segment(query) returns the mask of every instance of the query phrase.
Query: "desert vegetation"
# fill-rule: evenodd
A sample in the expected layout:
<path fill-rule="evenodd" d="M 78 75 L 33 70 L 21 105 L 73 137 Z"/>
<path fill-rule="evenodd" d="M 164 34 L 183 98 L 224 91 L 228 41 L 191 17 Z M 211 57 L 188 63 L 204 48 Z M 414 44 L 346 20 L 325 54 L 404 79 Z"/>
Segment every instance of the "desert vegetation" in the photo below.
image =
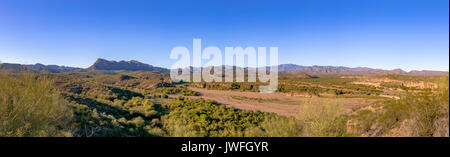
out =
<path fill-rule="evenodd" d="M 281 95 L 285 97 L 255 97 L 245 91 L 256 94 L 258 83 L 171 83 L 167 73 L 161 72 L 125 71 L 88 71 L 57 73 L 13 72 L 0 72 L 0 136 L 14 137 L 59 136 L 89 137 L 98 136 L 128 137 L 133 136 L 214 137 L 318 137 L 367 136 L 448 136 L 449 98 L 448 77 L 374 76 L 367 80 L 383 78 L 392 80 L 413 81 L 426 81 L 435 83 L 439 88 L 402 88 L 402 84 L 395 84 L 398 88 L 381 84 L 376 86 L 368 84 L 353 84 L 361 81 L 362 77 L 353 77 L 332 75 L 328 76 L 297 76 L 297 74 L 281 74 L 279 89 L 275 95 Z M 234 92 L 234 95 L 222 95 L 226 100 L 257 105 L 271 105 L 283 104 L 295 107 L 290 114 L 279 113 L 275 110 L 267 112 L 259 110 L 257 106 L 253 109 L 242 108 L 211 99 L 205 99 L 201 93 L 190 89 L 197 88 L 210 91 L 219 90 Z M 361 101 L 349 109 L 347 99 Z M 397 96 L 399 99 L 383 97 L 383 95 Z M 297 98 L 291 100 L 283 99 L 286 97 Z"/>
<path fill-rule="evenodd" d="M 20 137 L 27 136 L 72 136 L 71 131 L 72 128 L 70 124 L 74 115 L 70 108 L 70 103 L 61 96 L 59 91 L 53 87 L 53 82 L 51 78 L 30 73 L 25 74 L 9 75 L 0 72 L 0 132 L 0 136 L 16 136 Z"/>
<path fill-rule="evenodd" d="M 352 116 L 356 122 L 357 120 L 356 132 L 368 136 L 449 136 L 449 128 L 448 124 L 449 110 L 449 77 L 442 77 L 438 83 L 440 87 L 434 92 L 426 91 L 418 93 L 411 93 L 397 100 L 390 100 L 385 102 L 381 105 L 375 105 L 376 110 L 362 110 L 357 114 Z"/>

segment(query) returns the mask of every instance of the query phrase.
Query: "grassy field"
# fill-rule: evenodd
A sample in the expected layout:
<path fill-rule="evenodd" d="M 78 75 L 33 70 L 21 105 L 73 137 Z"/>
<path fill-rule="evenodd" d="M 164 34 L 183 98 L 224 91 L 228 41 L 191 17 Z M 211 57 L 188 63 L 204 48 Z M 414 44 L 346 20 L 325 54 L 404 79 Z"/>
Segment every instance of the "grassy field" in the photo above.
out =
<path fill-rule="evenodd" d="M 314 76 L 302 74 L 280 74 L 279 86 L 276 93 L 263 94 L 258 92 L 258 86 L 262 83 L 190 83 L 174 84 L 170 81 L 168 73 L 148 72 L 105 71 L 54 73 L 16 73 L 0 72 L 0 136 L 14 137 L 57 136 L 73 136 L 77 137 L 110 136 L 122 137 L 133 136 L 173 136 L 256 137 L 332 136 L 449 136 L 448 118 L 449 114 L 448 77 L 429 77 L 388 75 L 366 76 L 350 76 L 332 75 Z"/>

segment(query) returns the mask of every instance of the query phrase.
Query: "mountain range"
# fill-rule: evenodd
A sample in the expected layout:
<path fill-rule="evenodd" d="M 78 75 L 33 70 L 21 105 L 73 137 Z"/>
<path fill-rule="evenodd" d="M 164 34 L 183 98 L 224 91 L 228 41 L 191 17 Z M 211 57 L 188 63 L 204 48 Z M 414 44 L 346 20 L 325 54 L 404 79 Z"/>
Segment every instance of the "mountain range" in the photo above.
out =
<path fill-rule="evenodd" d="M 72 67 L 53 65 L 44 65 L 39 63 L 32 65 L 15 64 L 11 63 L 3 63 L 1 64 L 0 65 L 0 70 L 6 70 L 15 72 L 24 71 L 46 72 L 54 73 L 71 72 L 81 71 L 84 69 L 80 68 Z"/>
<path fill-rule="evenodd" d="M 51 65 L 36 64 L 32 65 L 28 65 L 5 63 L 0 64 L 0 69 L 7 70 L 17 71 L 28 70 L 39 72 L 49 72 L 53 73 L 72 72 L 81 71 L 104 70 L 113 70 L 136 71 L 148 71 L 165 72 L 169 72 L 170 70 L 166 68 L 158 67 L 143 63 L 135 60 L 127 61 L 113 61 L 99 58 L 95 63 L 86 69 L 80 68 L 63 66 Z M 293 64 L 282 64 L 278 66 L 278 71 L 281 73 L 296 73 L 319 74 L 331 74 L 354 75 L 372 75 L 393 74 L 404 75 L 427 76 L 437 76 L 446 75 L 449 73 L 445 71 L 441 71 L 421 70 L 423 71 L 414 70 L 407 72 L 401 69 L 386 70 L 361 67 L 352 68 L 340 66 L 304 66 Z"/>
<path fill-rule="evenodd" d="M 444 71 L 440 71 L 422 70 L 423 71 L 414 70 L 407 72 L 401 69 L 386 70 L 380 69 L 376 69 L 364 67 L 360 67 L 352 68 L 340 66 L 304 66 L 293 64 L 282 64 L 278 67 L 278 71 L 287 73 L 292 72 L 302 72 L 310 74 L 331 74 L 354 75 L 371 75 L 394 74 L 403 75 L 426 76 L 439 76 L 448 74 L 449 73 Z"/>
<path fill-rule="evenodd" d="M 165 68 L 157 67 L 147 64 L 142 63 L 135 60 L 127 61 L 111 61 L 99 58 L 95 63 L 88 68 L 86 69 L 91 70 L 116 70 L 135 71 L 154 71 L 165 72 L 169 72 L 170 70 Z"/>

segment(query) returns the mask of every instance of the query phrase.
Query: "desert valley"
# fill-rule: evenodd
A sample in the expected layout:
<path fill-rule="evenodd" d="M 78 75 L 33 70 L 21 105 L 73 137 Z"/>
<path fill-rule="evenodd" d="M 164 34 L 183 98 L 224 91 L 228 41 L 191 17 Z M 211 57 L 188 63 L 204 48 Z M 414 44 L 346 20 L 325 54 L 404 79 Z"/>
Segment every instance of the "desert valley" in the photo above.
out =
<path fill-rule="evenodd" d="M 276 93 L 258 93 L 261 82 L 173 82 L 170 78 L 168 69 L 153 66 L 136 61 L 113 61 L 98 59 L 89 69 L 37 64 L 33 65 L 25 65 L 4 63 L 0 64 L 0 107 L 2 122 L 0 129 L 0 136 L 73 136 L 80 137 L 103 136 L 163 136 L 186 137 L 200 136 L 215 137 L 270 137 L 279 136 L 286 137 L 327 136 L 449 136 L 448 118 L 449 114 L 449 95 L 448 72 L 436 71 L 414 71 L 406 72 L 400 69 L 390 70 L 325 66 L 301 66 L 293 64 L 279 65 L 279 83 Z"/>

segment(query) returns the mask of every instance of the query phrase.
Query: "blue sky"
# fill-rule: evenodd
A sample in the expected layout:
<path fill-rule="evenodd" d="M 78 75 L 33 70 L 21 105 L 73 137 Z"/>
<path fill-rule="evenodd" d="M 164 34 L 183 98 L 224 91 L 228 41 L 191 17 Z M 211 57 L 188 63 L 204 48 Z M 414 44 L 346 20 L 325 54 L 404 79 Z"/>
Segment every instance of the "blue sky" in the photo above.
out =
<path fill-rule="evenodd" d="M 126 1 L 104 0 L 0 0 L 0 62 L 32 64 L 37 63 L 63 65 L 81 67 L 88 67 L 98 58 L 117 60 L 135 60 L 158 66 L 169 67 L 176 61 L 169 59 L 170 50 L 177 46 L 184 46 L 192 50 L 192 38 L 202 38 L 202 47 L 215 46 L 222 49 L 226 46 L 279 46 L 279 64 L 290 63 L 302 65 L 327 65 L 357 67 L 366 67 L 388 69 L 401 68 L 408 71 L 414 69 L 442 70 L 449 71 L 449 0 L 349 0 L 249 1 L 228 0 L 208 1 L 148 1 L 130 0 Z"/>

